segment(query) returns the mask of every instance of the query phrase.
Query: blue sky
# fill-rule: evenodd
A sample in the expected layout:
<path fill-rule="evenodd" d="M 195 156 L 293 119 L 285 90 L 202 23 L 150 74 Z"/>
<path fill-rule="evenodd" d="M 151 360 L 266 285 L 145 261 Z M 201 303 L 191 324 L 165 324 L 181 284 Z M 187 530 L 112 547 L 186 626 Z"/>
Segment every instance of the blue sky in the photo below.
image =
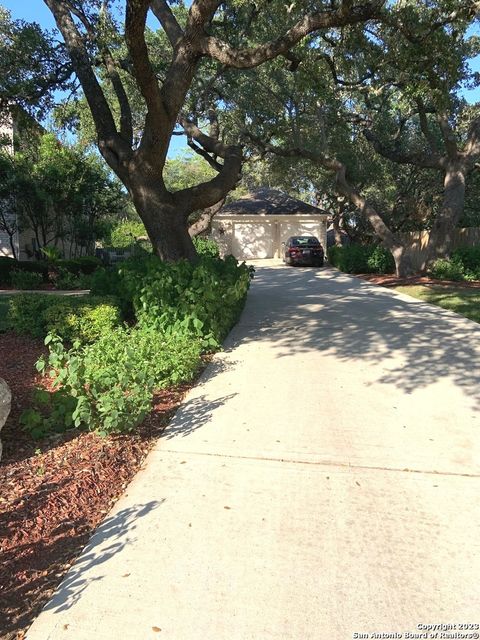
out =
<path fill-rule="evenodd" d="M 27 21 L 37 21 L 43 28 L 50 29 L 55 28 L 55 23 L 51 13 L 42 0 L 0 0 L 0 4 L 10 10 L 13 17 L 19 19 L 23 19 Z M 173 136 L 171 145 L 168 156 L 173 157 L 184 151 L 188 150 L 183 136 Z M 472 90 L 465 90 L 464 94 L 467 100 L 472 103 L 480 100 L 480 88 Z M 480 73 L 480 55 L 470 62 L 471 69 Z M 152 17 L 152 26 L 155 27 L 155 18 Z"/>

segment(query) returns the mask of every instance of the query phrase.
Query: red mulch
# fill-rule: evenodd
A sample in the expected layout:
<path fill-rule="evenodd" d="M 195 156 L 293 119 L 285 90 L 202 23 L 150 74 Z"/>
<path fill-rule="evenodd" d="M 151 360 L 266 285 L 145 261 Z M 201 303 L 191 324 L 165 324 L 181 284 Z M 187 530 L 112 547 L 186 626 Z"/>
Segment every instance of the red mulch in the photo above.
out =
<path fill-rule="evenodd" d="M 153 410 L 135 434 L 105 438 L 76 430 L 41 441 L 33 441 L 21 428 L 18 419 L 22 411 L 29 406 L 30 395 L 38 378 L 33 364 L 45 349 L 42 342 L 10 333 L 0 334 L 0 375 L 9 383 L 13 396 L 12 411 L 0 435 L 4 446 L 0 474 L 0 640 L 21 639 L 93 532 L 138 470 L 147 454 L 177 408 L 189 387 L 185 385 L 162 392 L 155 397 Z"/>
<path fill-rule="evenodd" d="M 434 279 L 426 276 L 413 276 L 405 278 L 400 278 L 391 274 L 356 274 L 357 277 L 377 285 L 391 288 L 399 286 L 413 285 L 434 286 L 455 287 L 470 288 L 475 289 L 480 288 L 480 281 L 466 282 L 468 281 L 455 281 Z"/>

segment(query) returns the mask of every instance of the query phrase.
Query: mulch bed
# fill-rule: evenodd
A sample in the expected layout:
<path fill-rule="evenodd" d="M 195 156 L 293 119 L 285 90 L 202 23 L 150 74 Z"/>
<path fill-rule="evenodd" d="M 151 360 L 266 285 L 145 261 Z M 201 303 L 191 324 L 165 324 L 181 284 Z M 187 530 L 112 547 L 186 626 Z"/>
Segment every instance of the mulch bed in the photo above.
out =
<path fill-rule="evenodd" d="M 371 283 L 390 288 L 393 288 L 398 286 L 419 285 L 428 286 L 459 287 L 471 289 L 480 289 L 480 281 L 466 282 L 468 281 L 455 281 L 435 279 L 425 276 L 413 276 L 405 278 L 400 278 L 391 274 L 354 274 L 358 277 Z"/>
<path fill-rule="evenodd" d="M 155 398 L 152 412 L 134 434 L 104 438 L 75 430 L 41 441 L 34 441 L 19 426 L 19 416 L 24 409 L 28 408 L 32 391 L 39 379 L 33 365 L 45 348 L 42 342 L 7 332 L 0 335 L 0 374 L 10 385 L 13 397 L 11 413 L 0 435 L 4 446 L 0 474 L 0 640 L 21 640 L 34 619 L 48 600 L 68 569 L 142 464 L 148 452 L 162 432 L 191 385 L 184 385 L 159 393 Z"/>

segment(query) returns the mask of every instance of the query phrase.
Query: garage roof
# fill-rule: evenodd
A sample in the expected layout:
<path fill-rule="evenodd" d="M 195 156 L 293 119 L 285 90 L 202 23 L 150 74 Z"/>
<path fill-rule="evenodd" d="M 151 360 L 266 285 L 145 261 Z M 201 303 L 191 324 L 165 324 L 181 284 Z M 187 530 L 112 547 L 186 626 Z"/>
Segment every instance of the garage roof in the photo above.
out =
<path fill-rule="evenodd" d="M 261 216 L 278 215 L 326 215 L 326 211 L 308 204 L 289 195 L 279 190 L 267 188 L 260 188 L 251 192 L 237 200 L 226 205 L 219 211 L 219 215 L 257 215 Z"/>

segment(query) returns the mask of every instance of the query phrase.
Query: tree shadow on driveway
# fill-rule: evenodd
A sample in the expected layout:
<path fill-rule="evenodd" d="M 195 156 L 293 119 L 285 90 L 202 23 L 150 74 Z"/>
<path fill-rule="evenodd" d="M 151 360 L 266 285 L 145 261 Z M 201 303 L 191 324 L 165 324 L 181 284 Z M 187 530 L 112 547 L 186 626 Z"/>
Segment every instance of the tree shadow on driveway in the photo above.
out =
<path fill-rule="evenodd" d="M 164 503 L 166 499 L 161 499 L 142 504 L 137 504 L 119 511 L 107 517 L 97 529 L 84 551 L 68 573 L 53 597 L 47 605 L 44 610 L 52 610 L 56 613 L 69 609 L 78 601 L 83 591 L 94 581 L 102 580 L 105 576 L 98 574 L 91 576 L 91 570 L 105 564 L 116 554 L 137 540 L 134 534 L 139 519 L 147 517 L 151 512 L 159 507 Z M 110 572 L 106 568 L 105 573 Z"/>
<path fill-rule="evenodd" d="M 393 292 L 330 269 L 323 270 L 261 267 L 257 271 L 244 314 L 226 342 L 226 349 L 231 351 L 239 343 L 251 341 L 275 343 L 280 349 L 279 358 L 316 350 L 356 366 L 366 363 L 378 363 L 382 364 L 380 376 L 372 382 L 393 385 L 407 393 L 434 383 L 447 376 L 469 396 L 479 401 L 480 366 L 480 326 L 456 314 L 413 299 L 409 299 Z"/>
<path fill-rule="evenodd" d="M 204 395 L 187 400 L 181 405 L 172 421 L 168 426 L 162 435 L 162 440 L 175 438 L 180 436 L 185 437 L 189 435 L 209 422 L 213 413 L 221 406 L 237 395 L 236 392 L 213 400 Z"/>

